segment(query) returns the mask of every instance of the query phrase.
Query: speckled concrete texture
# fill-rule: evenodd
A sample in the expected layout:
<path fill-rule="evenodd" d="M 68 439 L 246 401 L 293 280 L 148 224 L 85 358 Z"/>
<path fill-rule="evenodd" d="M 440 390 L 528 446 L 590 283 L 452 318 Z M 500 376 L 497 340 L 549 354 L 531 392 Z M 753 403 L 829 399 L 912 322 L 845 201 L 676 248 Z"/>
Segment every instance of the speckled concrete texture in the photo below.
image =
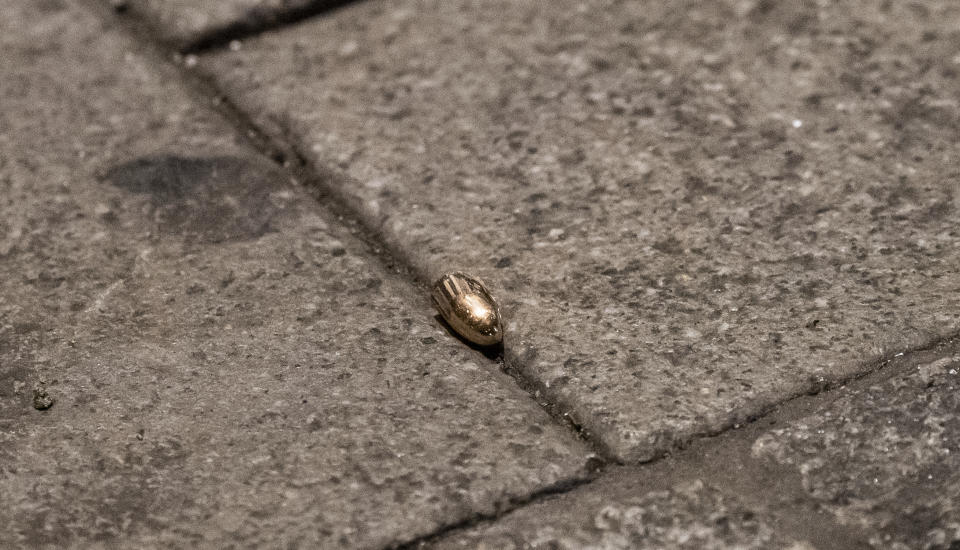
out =
<path fill-rule="evenodd" d="M 473 529 L 457 533 L 429 547 L 437 549 L 518 550 L 525 549 L 579 550 L 587 548 L 600 550 L 661 549 L 717 550 L 731 548 L 759 550 L 770 548 L 808 550 L 812 547 L 782 538 L 757 512 L 698 479 L 667 490 L 646 491 L 637 486 L 626 491 L 609 483 L 602 483 L 583 492 L 578 499 L 567 499 L 551 504 L 539 504 L 508 516 L 502 521 L 486 529 Z"/>
<path fill-rule="evenodd" d="M 222 36 L 245 33 L 272 26 L 281 21 L 344 4 L 348 0 L 218 0 L 208 1 L 186 0 L 102 0 L 122 12 L 130 11 L 149 21 L 162 39 L 176 48 L 187 50 L 212 41 L 219 42 Z"/>
<path fill-rule="evenodd" d="M 758 438 L 752 449 L 755 457 L 794 467 L 801 475 L 804 489 L 842 522 L 864 528 L 872 548 L 898 550 L 921 549 L 950 549 L 960 547 L 960 358 L 959 354 L 935 359 L 917 366 L 914 370 L 851 392 L 807 417 Z"/>
<path fill-rule="evenodd" d="M 650 3 L 603 1 L 538 2 L 368 1 L 316 20 L 243 42 L 239 50 L 206 55 L 199 64 L 261 126 L 297 145 L 322 173 L 338 174 L 332 185 L 426 278 L 457 268 L 483 277 L 505 304 L 507 360 L 622 461 L 649 460 L 699 434 L 723 429 L 775 403 L 862 371 L 880 357 L 950 333 L 960 327 L 960 285 L 956 222 L 960 115 L 955 93 L 960 59 L 960 7 L 953 2 L 710 2 Z"/>
<path fill-rule="evenodd" d="M 782 404 L 765 417 L 712 438 L 702 438 L 681 451 L 648 465 L 609 468 L 595 482 L 507 514 L 495 522 L 482 522 L 429 542 L 424 548 L 598 548 L 790 548 L 794 550 L 954 549 L 960 540 L 958 467 L 956 455 L 960 452 L 960 404 L 957 397 L 960 380 L 960 341 L 954 339 L 925 350 L 894 358 L 876 372 L 838 388 Z"/>
<path fill-rule="evenodd" d="M 368 548 L 399 542 L 501 507 L 532 492 L 580 477 L 588 452 L 491 362 L 449 338 L 435 323 L 427 298 L 385 267 L 373 252 L 237 138 L 230 127 L 177 86 L 177 75 L 70 1 L 10 3 L 0 19 L 0 98 L 0 311 L 0 529 L 3 548 L 106 547 L 192 548 L 285 547 Z M 55 402 L 44 409 L 42 390 Z"/>

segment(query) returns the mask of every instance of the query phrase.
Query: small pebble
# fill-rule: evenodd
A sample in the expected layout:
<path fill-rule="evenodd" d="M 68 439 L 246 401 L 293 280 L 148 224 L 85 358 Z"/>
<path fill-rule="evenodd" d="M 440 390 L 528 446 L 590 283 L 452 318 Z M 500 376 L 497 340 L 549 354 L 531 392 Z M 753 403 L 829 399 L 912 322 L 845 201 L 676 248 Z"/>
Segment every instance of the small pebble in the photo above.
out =
<path fill-rule="evenodd" d="M 55 402 L 54 398 L 49 395 L 46 389 L 44 382 L 38 382 L 35 386 L 33 392 L 33 405 L 36 410 L 45 410 L 50 408 Z"/>

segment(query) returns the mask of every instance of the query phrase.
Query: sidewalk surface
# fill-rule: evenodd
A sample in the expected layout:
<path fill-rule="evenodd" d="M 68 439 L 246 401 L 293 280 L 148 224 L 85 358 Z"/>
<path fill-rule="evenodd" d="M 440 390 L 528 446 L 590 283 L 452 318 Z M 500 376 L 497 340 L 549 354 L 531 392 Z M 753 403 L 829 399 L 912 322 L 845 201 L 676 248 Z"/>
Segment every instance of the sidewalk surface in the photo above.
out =
<path fill-rule="evenodd" d="M 0 531 L 11 548 L 112 547 L 161 548 L 633 548 L 950 549 L 960 547 L 960 329 L 960 6 L 947 0 L 904 3 L 871 1 L 559 2 L 328 0 L 46 0 L 11 3 L 0 12 L 0 463 Z M 428 284 L 453 269 L 478 274 L 500 300 L 507 329 L 502 350 L 475 350 L 446 329 L 428 303 Z"/>

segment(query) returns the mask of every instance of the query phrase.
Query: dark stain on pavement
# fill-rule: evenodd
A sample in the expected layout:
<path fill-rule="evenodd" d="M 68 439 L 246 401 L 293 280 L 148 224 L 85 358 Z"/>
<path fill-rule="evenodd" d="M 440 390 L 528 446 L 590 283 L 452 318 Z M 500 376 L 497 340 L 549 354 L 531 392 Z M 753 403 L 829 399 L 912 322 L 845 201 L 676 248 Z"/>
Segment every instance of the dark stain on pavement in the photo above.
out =
<path fill-rule="evenodd" d="M 280 176 L 274 168 L 266 163 L 225 156 L 203 158 L 167 155 L 138 158 L 112 167 L 104 172 L 102 179 L 121 189 L 149 197 L 148 220 L 161 235 L 180 235 L 189 240 L 211 243 L 254 239 L 274 230 L 274 221 L 292 206 L 292 198 L 284 198 L 281 193 Z"/>

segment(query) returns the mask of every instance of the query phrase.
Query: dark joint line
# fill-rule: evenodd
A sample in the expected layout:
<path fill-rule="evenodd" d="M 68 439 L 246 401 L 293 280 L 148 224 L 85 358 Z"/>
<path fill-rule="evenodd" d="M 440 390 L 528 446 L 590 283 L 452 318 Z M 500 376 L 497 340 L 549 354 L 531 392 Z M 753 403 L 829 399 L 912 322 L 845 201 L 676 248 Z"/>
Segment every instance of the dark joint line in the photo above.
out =
<path fill-rule="evenodd" d="M 282 12 L 264 8 L 260 9 L 255 8 L 249 11 L 239 20 L 207 30 L 195 38 L 187 40 L 162 40 L 165 46 L 182 54 L 198 54 L 224 47 L 236 40 L 241 40 L 303 21 L 310 18 L 327 14 L 354 2 L 356 0 L 314 0 L 303 5 L 285 8 Z M 126 1 L 122 0 L 113 4 L 115 11 L 122 14 L 127 12 L 131 9 Z"/>

